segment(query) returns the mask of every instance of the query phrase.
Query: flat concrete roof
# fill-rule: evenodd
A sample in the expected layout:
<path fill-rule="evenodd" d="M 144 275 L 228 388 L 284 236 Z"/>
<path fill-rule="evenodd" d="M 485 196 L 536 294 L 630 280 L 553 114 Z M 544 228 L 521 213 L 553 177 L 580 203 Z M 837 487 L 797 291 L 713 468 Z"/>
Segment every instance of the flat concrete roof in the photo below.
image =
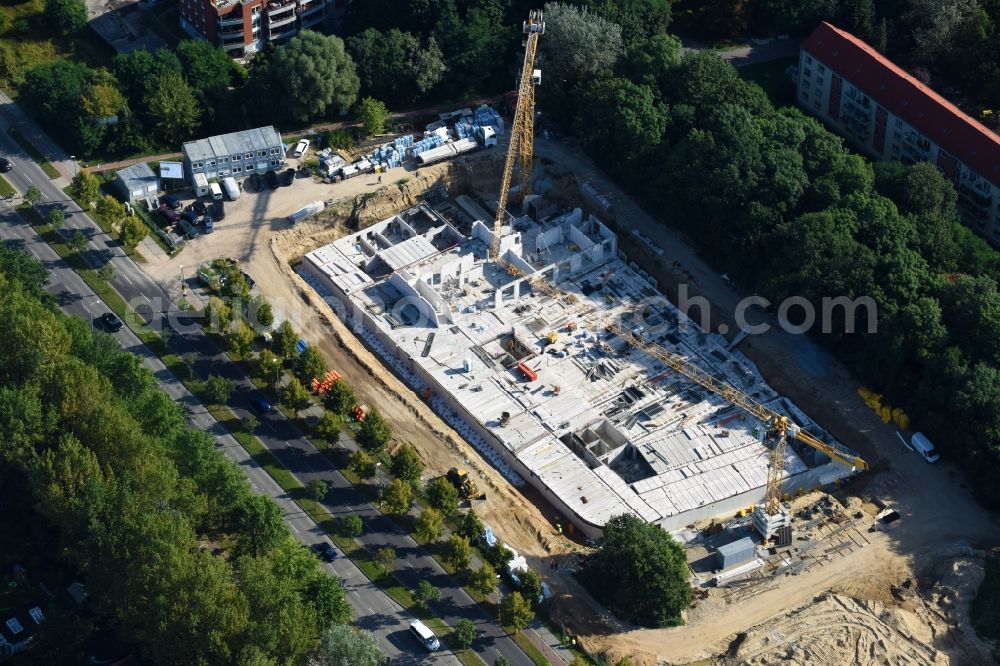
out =
<path fill-rule="evenodd" d="M 306 267 L 335 295 L 338 291 L 367 317 L 365 323 L 396 347 L 382 357 L 404 371 L 417 365 L 435 393 L 444 397 L 490 435 L 568 506 L 593 524 L 602 525 L 613 515 L 631 512 L 653 523 L 766 485 L 768 452 L 761 423 L 670 370 L 660 360 L 630 348 L 623 339 L 605 331 L 608 321 L 618 320 L 779 412 L 789 413 L 799 425 L 824 438 L 829 437 L 765 383 L 754 364 L 719 335 L 703 333 L 618 254 L 616 235 L 595 218 L 584 218 L 579 208 L 541 222 L 519 217 L 504 229 L 505 258 L 529 271 L 548 271 L 573 302 L 534 291 L 487 258 L 492 231 L 482 220 L 482 209 L 458 202 L 477 222 L 466 237 L 446 222 L 429 224 L 421 234 L 398 215 L 306 254 Z M 794 475 L 808 468 L 791 445 L 786 448 L 785 475 Z M 522 364 L 538 377 L 534 381 L 520 368 Z"/>

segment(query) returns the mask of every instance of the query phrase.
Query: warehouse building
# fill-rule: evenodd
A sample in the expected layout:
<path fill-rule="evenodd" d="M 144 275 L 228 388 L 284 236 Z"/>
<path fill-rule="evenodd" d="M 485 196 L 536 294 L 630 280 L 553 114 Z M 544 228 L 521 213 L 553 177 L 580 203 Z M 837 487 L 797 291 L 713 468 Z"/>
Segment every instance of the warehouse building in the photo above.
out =
<path fill-rule="evenodd" d="M 958 194 L 958 208 L 964 222 L 995 246 L 1000 246 L 1000 138 L 995 134 L 879 53 L 874 48 L 847 32 L 823 22 L 802 45 L 799 62 L 797 98 L 800 105 L 832 127 L 856 148 L 879 160 L 895 160 L 910 164 L 924 160 L 936 165 L 954 184 Z"/>
<path fill-rule="evenodd" d="M 183 145 L 183 163 L 184 173 L 199 197 L 208 195 L 209 182 L 231 176 L 238 180 L 252 175 L 280 169 L 284 164 L 284 147 L 280 135 L 272 125 L 188 142 Z"/>
<path fill-rule="evenodd" d="M 474 447 L 515 485 L 530 483 L 564 514 L 573 529 L 595 537 L 613 514 L 632 513 L 670 530 L 750 506 L 763 498 L 769 452 L 761 424 L 718 397 L 704 391 L 606 329 L 608 321 L 619 322 L 683 356 L 826 441 L 833 442 L 814 422 L 766 384 L 751 361 L 720 336 L 704 333 L 656 291 L 655 282 L 619 253 L 616 235 L 600 221 L 577 210 L 552 214 L 538 221 L 526 216 L 510 220 L 500 241 L 503 258 L 523 274 L 517 278 L 487 258 L 493 237 L 491 217 L 478 203 L 464 196 L 433 207 L 421 205 L 308 253 L 301 272 L 356 333 Z M 818 452 L 790 440 L 786 453 L 784 488 L 789 492 L 829 484 L 851 472 Z M 559 298 L 532 288 L 526 277 L 541 273 L 573 298 Z"/>

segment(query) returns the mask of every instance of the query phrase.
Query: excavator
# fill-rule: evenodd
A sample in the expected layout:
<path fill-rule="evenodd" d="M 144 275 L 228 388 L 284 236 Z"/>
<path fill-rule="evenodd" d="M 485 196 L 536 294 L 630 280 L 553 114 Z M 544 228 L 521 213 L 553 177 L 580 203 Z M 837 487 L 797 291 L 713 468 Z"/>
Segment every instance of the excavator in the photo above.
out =
<path fill-rule="evenodd" d="M 787 441 L 790 437 L 827 455 L 833 460 L 857 470 L 865 471 L 869 469 L 868 463 L 849 450 L 820 440 L 793 423 L 788 417 L 758 403 L 738 389 L 715 378 L 683 357 L 610 320 L 605 325 L 606 330 L 619 336 L 630 346 L 659 360 L 672 370 L 758 419 L 765 426 L 770 447 L 764 505 L 757 510 L 759 520 L 754 521 L 766 539 L 771 537 L 772 525 L 790 524 L 790 517 L 783 511 L 781 490 Z M 521 269 L 502 258 L 501 240 L 515 162 L 518 162 L 520 186 L 516 197 L 521 200 L 530 193 L 531 185 L 534 129 L 535 87 L 541 81 L 541 72 L 534 67 L 540 37 L 546 29 L 541 10 L 532 10 L 523 25 L 525 51 L 509 145 L 503 170 L 489 258 L 516 278 L 524 277 L 534 290 L 571 304 L 577 300 L 575 295 L 564 291 L 550 282 L 542 271 L 528 275 Z"/>

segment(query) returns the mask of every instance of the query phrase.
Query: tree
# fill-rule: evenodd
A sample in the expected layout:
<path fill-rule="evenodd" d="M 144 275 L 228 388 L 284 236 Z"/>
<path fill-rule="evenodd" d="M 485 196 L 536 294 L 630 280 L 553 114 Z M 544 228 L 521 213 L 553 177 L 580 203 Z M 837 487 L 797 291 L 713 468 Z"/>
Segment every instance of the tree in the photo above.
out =
<path fill-rule="evenodd" d="M 232 354 L 238 358 L 246 358 L 250 356 L 255 335 L 253 329 L 243 320 L 232 321 L 226 333 L 226 341 Z"/>
<path fill-rule="evenodd" d="M 288 360 L 294 358 L 297 353 L 297 349 L 298 335 L 288 320 L 284 320 L 272 334 L 272 349 L 281 359 Z"/>
<path fill-rule="evenodd" d="M 389 112 L 384 103 L 371 97 L 365 97 L 360 103 L 358 111 L 358 115 L 361 120 L 364 133 L 368 136 L 374 136 L 384 133 L 384 124 L 389 115 Z"/>
<path fill-rule="evenodd" d="M 394 479 L 388 485 L 382 493 L 382 504 L 386 512 L 390 514 L 401 515 L 408 513 L 413 501 L 412 494 L 412 490 L 410 485 L 398 479 Z"/>
<path fill-rule="evenodd" d="M 464 618 L 455 625 L 454 636 L 456 642 L 461 649 L 468 649 L 477 636 L 477 630 L 475 624 L 470 620 Z"/>
<path fill-rule="evenodd" d="M 480 568 L 472 573 L 470 584 L 472 588 L 484 596 L 491 594 L 496 591 L 498 587 L 498 583 L 496 571 L 488 562 L 484 562 Z"/>
<path fill-rule="evenodd" d="M 342 378 L 334 383 L 324 397 L 324 402 L 327 408 L 333 412 L 343 417 L 347 415 L 355 403 L 355 396 L 352 388 Z"/>
<path fill-rule="evenodd" d="M 525 629 L 534 618 L 535 614 L 529 601 L 524 598 L 521 593 L 514 591 L 504 597 L 500 604 L 498 618 L 500 624 L 511 629 L 511 633 L 515 634 Z"/>
<path fill-rule="evenodd" d="M 326 496 L 328 492 L 328 488 L 325 481 L 318 479 L 313 479 L 307 484 L 306 489 L 307 497 L 315 502 L 321 502 Z"/>
<path fill-rule="evenodd" d="M 632 515 L 619 515 L 611 518 L 605 525 L 603 545 L 581 576 L 582 581 L 600 602 L 618 615 L 634 623 L 650 627 L 674 626 L 681 623 L 681 613 L 690 603 L 691 596 L 686 559 L 682 548 L 667 532 Z"/>
<path fill-rule="evenodd" d="M 314 434 L 324 439 L 329 443 L 334 444 L 338 442 L 340 433 L 340 421 L 338 416 L 334 413 L 330 411 L 325 411 L 314 428 Z"/>
<path fill-rule="evenodd" d="M 232 380 L 217 374 L 211 374 L 205 382 L 203 393 L 206 399 L 213 404 L 223 405 L 228 402 L 235 388 L 235 384 Z"/>
<path fill-rule="evenodd" d="M 419 608 L 426 610 L 428 607 L 428 603 L 440 600 L 441 596 L 440 590 L 427 580 L 422 578 L 413 594 L 414 600 Z"/>
<path fill-rule="evenodd" d="M 257 358 L 257 365 L 259 369 L 260 376 L 267 381 L 269 386 L 273 386 L 277 384 L 279 374 L 282 364 L 281 359 L 268 348 L 263 348 Z"/>
<path fill-rule="evenodd" d="M 250 434 L 254 434 L 259 426 L 260 424 L 258 418 L 252 414 L 248 414 L 243 420 L 244 426 Z"/>
<path fill-rule="evenodd" d="M 438 477 L 427 484 L 426 492 L 430 505 L 446 516 L 452 515 L 458 508 L 460 501 L 458 492 L 454 485 L 444 477 Z"/>
<path fill-rule="evenodd" d="M 56 230 L 61 228 L 65 220 L 65 216 L 62 210 L 58 208 L 53 208 L 45 215 L 45 222 Z"/>
<path fill-rule="evenodd" d="M 117 81 L 121 84 L 123 92 L 132 108 L 139 109 L 143 108 L 147 97 L 153 90 L 153 86 L 165 74 L 171 73 L 181 75 L 183 71 L 179 58 L 173 50 L 162 48 L 152 52 L 144 49 L 133 50 L 127 53 L 120 53 L 115 56 L 111 69 Z"/>
<path fill-rule="evenodd" d="M 393 566 L 397 557 L 395 549 L 389 546 L 385 546 L 376 550 L 374 557 L 375 561 L 381 566 L 387 575 L 389 571 Z"/>
<path fill-rule="evenodd" d="M 100 192 L 100 181 L 95 175 L 85 170 L 80 170 L 73 178 L 71 182 L 71 190 L 75 198 L 87 205 L 98 199 Z"/>
<path fill-rule="evenodd" d="M 116 273 L 114 265 L 109 261 L 107 261 L 98 269 L 97 274 L 98 278 L 103 282 L 107 284 L 114 280 Z"/>
<path fill-rule="evenodd" d="M 428 507 L 423 510 L 415 523 L 414 532 L 420 541 L 432 542 L 437 540 L 441 536 L 443 524 L 443 518 L 440 512 L 432 508 Z"/>
<path fill-rule="evenodd" d="M 391 465 L 390 469 L 393 476 L 408 482 L 413 483 L 419 481 L 421 475 L 424 467 L 415 448 L 410 443 L 403 443 L 394 451 L 391 457 Z"/>
<path fill-rule="evenodd" d="M 61 35 L 66 36 L 80 31 L 87 23 L 87 8 L 84 0 L 45 0 L 43 13 L 46 25 Z"/>
<path fill-rule="evenodd" d="M 506 547 L 504 543 L 497 539 L 492 546 L 488 546 L 484 554 L 491 565 L 497 570 L 504 570 L 513 558 L 513 553 Z"/>
<path fill-rule="evenodd" d="M 621 78 L 601 79 L 585 89 L 581 103 L 585 110 L 580 115 L 578 122 L 581 136 L 585 137 L 585 145 L 593 155 L 603 156 L 606 161 L 620 169 L 645 158 L 660 144 L 667 126 L 667 110 L 650 87 L 636 84 Z"/>
<path fill-rule="evenodd" d="M 621 53 L 623 45 L 620 26 L 585 8 L 561 2 L 548 2 L 544 7 L 546 33 L 539 43 L 539 65 L 545 76 L 553 84 L 545 86 L 544 91 L 556 88 L 567 88 L 571 90 L 580 84 L 597 79 L 600 73 L 611 69 Z"/>
<path fill-rule="evenodd" d="M 114 197 L 109 195 L 105 195 L 96 199 L 95 212 L 98 216 L 102 218 L 114 229 L 119 229 L 124 223 L 126 219 L 126 211 L 125 206 Z M 85 201 L 92 201 L 90 198 Z"/>
<path fill-rule="evenodd" d="M 192 89 L 182 75 L 175 73 L 167 73 L 160 76 L 152 86 L 152 91 L 146 96 L 146 107 L 152 124 L 160 140 L 171 145 L 180 143 L 187 139 L 199 127 L 202 111 Z"/>
<path fill-rule="evenodd" d="M 375 637 L 369 632 L 355 629 L 345 624 L 332 624 L 322 635 L 322 649 L 326 664 L 330 666 L 380 666 L 384 661 L 384 657 L 378 647 L 378 643 Z"/>
<path fill-rule="evenodd" d="M 345 591 L 339 579 L 325 574 L 325 572 L 317 571 L 307 587 L 305 596 L 310 599 L 315 609 L 319 625 L 324 626 L 331 622 L 338 624 L 346 624 L 351 622 L 351 607 L 347 600 Z"/>
<path fill-rule="evenodd" d="M 356 514 L 348 514 L 340 518 L 338 522 L 338 531 L 340 535 L 346 538 L 355 538 L 361 535 L 363 531 L 363 523 L 361 517 Z"/>
<path fill-rule="evenodd" d="M 359 430 L 356 438 L 359 445 L 373 453 L 377 453 L 383 451 L 392 437 L 392 430 L 381 414 L 377 409 L 372 409 L 365 417 Z"/>
<path fill-rule="evenodd" d="M 344 43 L 340 38 L 306 30 L 301 32 L 286 45 L 276 51 L 268 67 L 268 84 L 275 98 L 284 100 L 282 107 L 289 119 L 300 123 L 324 116 L 327 112 L 337 112 L 348 109 L 356 100 L 359 84 L 354 64 L 344 47 Z"/>
<path fill-rule="evenodd" d="M 201 39 L 195 40 L 188 39 L 177 43 L 176 51 L 187 82 L 200 98 L 208 92 L 213 90 L 224 89 L 230 85 L 231 80 L 234 69 L 234 62 L 223 49 Z"/>
<path fill-rule="evenodd" d="M 80 254 L 87 248 L 88 240 L 86 236 L 81 231 L 77 230 L 73 234 L 68 241 L 68 245 L 73 252 Z"/>
<path fill-rule="evenodd" d="M 465 515 L 458 529 L 458 533 L 462 534 L 468 538 L 474 543 L 483 536 L 485 529 L 483 524 L 476 513 L 470 509 Z"/>
<path fill-rule="evenodd" d="M 289 381 L 283 389 L 281 395 L 282 403 L 294 411 L 298 412 L 309 407 L 311 403 L 309 392 L 298 379 L 293 377 Z"/>
<path fill-rule="evenodd" d="M 262 330 L 266 330 L 270 328 L 274 320 L 273 310 L 271 304 L 261 296 L 255 299 L 251 310 L 252 316 L 252 320 L 256 324 L 255 328 Z"/>
<path fill-rule="evenodd" d="M 80 122 L 86 114 L 81 104 L 88 91 L 88 87 L 101 74 L 81 63 L 62 58 L 49 63 L 34 66 L 25 72 L 23 85 L 19 86 L 18 102 L 54 135 L 75 149 L 84 152 L 97 148 L 103 139 L 104 128 L 91 122 Z"/>
<path fill-rule="evenodd" d="M 374 477 L 376 472 L 376 462 L 374 458 L 364 450 L 352 451 L 348 458 L 348 469 L 361 478 L 365 479 Z"/>
<path fill-rule="evenodd" d="M 528 569 L 517 573 L 520 584 L 519 590 L 528 601 L 533 604 L 542 597 L 542 580 L 540 575 L 534 569 Z"/>
<path fill-rule="evenodd" d="M 752 8 L 747 0 L 707 0 L 704 4 L 703 16 L 706 27 L 714 33 L 727 37 L 737 37 L 746 31 Z"/>
<path fill-rule="evenodd" d="M 681 58 L 681 42 L 676 37 L 666 34 L 656 34 L 651 37 L 639 43 L 628 51 L 623 58 L 622 67 L 630 80 L 639 85 L 645 85 L 655 90 L 659 90 L 666 85 L 671 70 L 680 64 Z"/>
<path fill-rule="evenodd" d="M 240 531 L 238 538 L 240 550 L 254 556 L 259 556 L 271 550 L 288 537 L 280 507 L 270 497 L 254 495 L 249 495 L 243 498 L 239 511 Z"/>
<path fill-rule="evenodd" d="M 443 555 L 446 561 L 459 570 L 465 571 L 470 568 L 472 551 L 469 540 L 465 537 L 454 533 L 445 544 Z"/>
<path fill-rule="evenodd" d="M 137 245 L 146 237 L 148 230 L 145 224 L 136 216 L 133 215 L 126 218 L 121 231 L 121 238 L 125 246 L 130 250 L 134 250 Z"/>
<path fill-rule="evenodd" d="M 41 200 L 42 195 L 39 189 L 35 185 L 30 185 L 23 196 L 24 201 L 33 206 Z"/>
<path fill-rule="evenodd" d="M 347 40 L 347 47 L 355 62 L 362 90 L 367 94 L 394 104 L 410 104 L 438 84 L 446 69 L 442 53 L 434 37 L 427 38 L 425 47 L 421 46 L 420 39 L 411 34 L 394 28 L 384 33 L 370 27 Z"/>
<path fill-rule="evenodd" d="M 303 382 L 309 382 L 315 378 L 321 378 L 327 372 L 328 367 L 324 358 L 317 348 L 313 346 L 309 346 L 298 356 L 297 365 L 298 375 Z"/>

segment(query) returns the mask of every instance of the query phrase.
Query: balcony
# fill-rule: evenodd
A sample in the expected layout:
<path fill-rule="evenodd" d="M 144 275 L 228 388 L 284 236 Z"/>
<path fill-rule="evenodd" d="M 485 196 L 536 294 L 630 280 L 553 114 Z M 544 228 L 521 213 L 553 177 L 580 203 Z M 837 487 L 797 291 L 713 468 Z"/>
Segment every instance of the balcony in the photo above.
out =
<path fill-rule="evenodd" d="M 222 43 L 222 48 L 227 51 L 238 50 L 242 51 L 244 47 L 244 43 L 241 41 L 237 42 L 227 43 Z"/>
<path fill-rule="evenodd" d="M 242 27 L 243 23 L 243 16 L 238 17 L 225 19 L 220 18 L 217 23 L 218 27 L 222 30 L 228 27 L 237 26 Z"/>
<path fill-rule="evenodd" d="M 295 3 L 291 0 L 286 0 L 280 3 L 277 2 L 267 5 L 267 10 L 268 16 L 273 18 L 277 15 L 287 12 L 291 12 L 295 7 Z"/>
<path fill-rule="evenodd" d="M 294 13 L 290 13 L 276 18 L 272 17 L 269 21 L 269 27 L 272 31 L 281 26 L 286 25 L 295 21 L 296 17 Z"/>
<path fill-rule="evenodd" d="M 268 38 L 269 41 L 277 41 L 295 36 L 294 35 L 298 32 L 293 23 L 289 29 L 281 31 L 270 31 Z"/>
<path fill-rule="evenodd" d="M 232 31 L 218 34 L 224 45 L 228 43 L 235 43 L 233 42 L 243 43 L 245 35 L 243 30 L 236 31 Z"/>

